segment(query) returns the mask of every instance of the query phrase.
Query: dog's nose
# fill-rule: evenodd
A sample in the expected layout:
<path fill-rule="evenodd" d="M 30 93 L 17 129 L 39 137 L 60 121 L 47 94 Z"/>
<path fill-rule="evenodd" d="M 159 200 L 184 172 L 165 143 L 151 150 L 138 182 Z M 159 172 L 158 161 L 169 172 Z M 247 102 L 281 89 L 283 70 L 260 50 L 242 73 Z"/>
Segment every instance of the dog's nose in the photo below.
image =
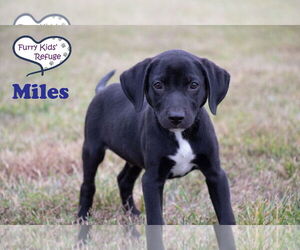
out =
<path fill-rule="evenodd" d="M 172 124 L 177 125 L 178 125 L 183 121 L 184 117 L 184 113 L 182 112 L 170 112 L 168 118 L 172 123 Z"/>

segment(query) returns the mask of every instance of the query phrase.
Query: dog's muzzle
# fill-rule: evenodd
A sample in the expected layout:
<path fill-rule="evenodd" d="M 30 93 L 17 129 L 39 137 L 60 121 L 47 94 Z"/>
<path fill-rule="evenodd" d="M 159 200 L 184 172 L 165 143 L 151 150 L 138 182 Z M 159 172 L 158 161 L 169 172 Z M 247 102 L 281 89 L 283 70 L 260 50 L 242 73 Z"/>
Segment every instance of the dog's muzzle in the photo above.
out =
<path fill-rule="evenodd" d="M 185 117 L 185 115 L 183 111 L 170 111 L 172 112 L 168 112 L 168 118 L 171 124 L 177 127 L 178 126 L 182 123 Z"/>

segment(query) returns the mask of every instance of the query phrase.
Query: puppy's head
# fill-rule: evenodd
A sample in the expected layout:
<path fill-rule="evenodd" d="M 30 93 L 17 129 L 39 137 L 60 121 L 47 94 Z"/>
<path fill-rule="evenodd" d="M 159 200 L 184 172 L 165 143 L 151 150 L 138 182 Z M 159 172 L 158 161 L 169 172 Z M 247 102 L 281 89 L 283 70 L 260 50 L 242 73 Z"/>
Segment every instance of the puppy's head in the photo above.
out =
<path fill-rule="evenodd" d="M 197 57 L 187 52 L 180 50 L 171 50 L 160 54 L 155 57 L 146 59 L 121 74 L 120 79 L 123 90 L 128 98 L 133 104 L 137 112 L 141 111 L 145 95 L 149 105 L 153 108 L 161 126 L 167 129 L 186 129 L 193 124 L 198 111 L 205 103 L 208 97 L 209 106 L 212 113 L 216 115 L 217 106 L 223 99 L 227 92 L 229 85 L 230 77 L 229 73 L 212 62 L 206 59 Z"/>

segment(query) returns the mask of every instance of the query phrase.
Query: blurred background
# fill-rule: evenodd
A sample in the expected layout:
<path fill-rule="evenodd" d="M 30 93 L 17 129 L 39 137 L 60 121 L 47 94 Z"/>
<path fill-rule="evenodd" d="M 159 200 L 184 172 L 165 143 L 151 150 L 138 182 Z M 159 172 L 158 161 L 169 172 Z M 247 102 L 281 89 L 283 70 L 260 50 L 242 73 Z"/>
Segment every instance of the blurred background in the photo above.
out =
<path fill-rule="evenodd" d="M 1 26 L 0 31 L 1 45 L 0 94 L 0 224 L 69 224 L 73 222 L 77 211 L 79 190 L 82 179 L 81 158 L 84 118 L 87 107 L 94 95 L 94 89 L 99 79 L 110 70 L 116 69 L 117 71 L 111 82 L 118 82 L 122 72 L 145 58 L 169 49 L 183 49 L 202 57 L 208 58 L 229 71 L 232 79 L 228 94 L 219 107 L 217 116 L 212 117 L 220 143 L 222 165 L 229 177 L 232 194 L 232 203 L 238 224 L 300 224 L 299 182 L 300 123 L 300 27 L 296 26 L 102 26 L 40 27 L 36 26 L 8 27 Z M 217 222 L 208 194 L 203 175 L 195 171 L 183 178 L 167 182 L 165 190 L 165 220 L 167 224 L 210 224 Z M 45 72 L 44 77 L 38 74 L 27 77 L 24 75 L 37 69 L 36 65 L 19 59 L 13 53 L 11 47 L 15 39 L 24 34 L 34 37 L 37 41 L 49 35 L 61 35 L 68 39 L 72 45 L 72 54 L 68 60 L 58 68 Z M 133 223 L 130 219 L 123 215 L 117 187 L 116 177 L 123 165 L 122 160 L 109 151 L 104 161 L 99 168 L 96 181 L 97 189 L 94 201 L 92 223 L 124 224 Z M 49 87 L 69 88 L 70 98 L 63 100 L 59 99 L 31 100 L 12 100 L 12 83 L 24 84 L 28 83 L 45 84 Z M 138 207 L 145 212 L 139 179 L 134 194 Z M 134 223 L 145 223 L 143 217 Z"/>
<path fill-rule="evenodd" d="M 300 1 L 296 0 L 266 0 L 262 1 L 256 0 L 249 1 L 239 0 L 212 0 L 208 1 L 202 0 L 168 0 L 164 1 L 154 0 L 129 0 L 125 1 L 119 0 L 77 0 L 75 5 L 73 0 L 49 0 L 45 1 L 35 0 L 16 0 L 12 1 L 0 0 L 0 25 L 12 24 L 17 16 L 23 13 L 31 13 L 37 21 L 49 14 L 55 13 L 62 14 L 68 18 L 71 24 L 82 25 L 122 25 L 126 24 L 137 25 L 145 24 L 160 25 L 203 24 L 222 24 L 231 25 L 252 24 L 283 25 L 300 24 L 300 17 L 299 13 L 300 5 Z"/>

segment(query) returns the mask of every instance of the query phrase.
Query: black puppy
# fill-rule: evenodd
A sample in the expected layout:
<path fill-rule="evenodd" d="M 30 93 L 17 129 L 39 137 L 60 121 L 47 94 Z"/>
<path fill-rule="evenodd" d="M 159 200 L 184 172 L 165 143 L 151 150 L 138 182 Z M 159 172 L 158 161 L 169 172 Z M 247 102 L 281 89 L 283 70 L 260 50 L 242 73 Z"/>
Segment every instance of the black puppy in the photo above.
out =
<path fill-rule="evenodd" d="M 80 207 L 78 217 L 86 220 L 92 204 L 95 191 L 95 176 L 98 166 L 102 161 L 107 147 L 127 162 L 117 178 L 123 207 L 135 215 L 139 214 L 132 197 L 132 193 L 135 181 L 143 169 L 146 169 L 142 179 L 142 184 L 148 225 L 164 224 L 162 213 L 163 207 L 163 187 L 167 179 L 183 176 L 195 169 L 201 170 L 205 177 L 209 192 L 218 220 L 220 224 L 236 224 L 231 206 L 229 188 L 226 175 L 220 165 L 218 143 L 211 120 L 203 106 L 207 100 L 212 113 L 216 114 L 217 106 L 225 96 L 229 86 L 230 76 L 227 72 L 210 61 L 181 50 L 170 50 L 151 58 L 145 59 L 120 75 L 121 84 L 112 84 L 105 88 L 105 84 L 115 72 L 111 72 L 102 79 L 96 89 L 96 95 L 88 108 L 85 124 L 85 136 L 82 155 L 83 161 L 84 178 L 80 194 Z"/>

